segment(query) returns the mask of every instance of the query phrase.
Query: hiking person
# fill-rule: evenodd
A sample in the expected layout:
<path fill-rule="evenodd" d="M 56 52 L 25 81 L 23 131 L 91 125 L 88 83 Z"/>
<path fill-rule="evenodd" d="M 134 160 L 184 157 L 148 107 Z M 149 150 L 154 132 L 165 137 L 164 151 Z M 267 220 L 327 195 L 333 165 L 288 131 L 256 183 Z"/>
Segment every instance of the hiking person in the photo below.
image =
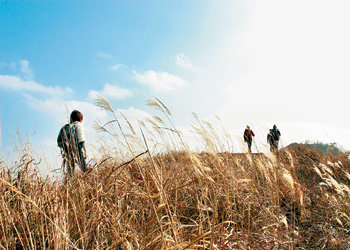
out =
<path fill-rule="evenodd" d="M 249 125 L 248 124 L 244 132 L 244 141 L 247 143 L 248 147 L 249 153 L 251 153 L 252 140 L 255 135 L 253 131 L 251 130 Z"/>
<path fill-rule="evenodd" d="M 278 151 L 278 145 L 280 138 L 281 134 L 279 130 L 276 125 L 274 125 L 272 130 L 271 128 L 267 136 L 267 141 L 270 145 L 270 150 L 271 152 Z"/>
<path fill-rule="evenodd" d="M 273 134 L 272 129 L 270 129 L 268 134 L 267 137 L 267 142 L 270 146 L 270 151 L 272 152 L 276 151 L 275 148 L 275 143 Z"/>
<path fill-rule="evenodd" d="M 57 139 L 57 143 L 61 150 L 63 161 L 63 166 L 67 168 L 68 175 L 70 176 L 74 173 L 75 165 L 76 163 L 84 173 L 87 169 L 86 166 L 86 162 L 85 160 L 87 157 L 85 142 L 85 133 L 84 128 L 82 124 L 83 118 L 83 114 L 77 110 L 73 110 L 70 116 L 70 122 L 62 127 L 60 131 Z"/>

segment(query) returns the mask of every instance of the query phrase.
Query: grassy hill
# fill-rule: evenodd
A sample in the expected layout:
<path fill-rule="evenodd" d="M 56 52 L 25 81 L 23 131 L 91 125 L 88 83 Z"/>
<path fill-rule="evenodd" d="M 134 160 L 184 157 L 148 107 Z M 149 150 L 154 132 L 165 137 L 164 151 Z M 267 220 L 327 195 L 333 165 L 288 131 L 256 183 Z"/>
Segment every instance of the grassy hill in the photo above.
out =
<path fill-rule="evenodd" d="M 124 156 L 119 152 L 101 145 L 101 156 L 90 163 L 90 169 L 83 174 L 78 173 L 62 182 L 57 182 L 41 177 L 38 170 L 39 160 L 32 157 L 27 149 L 15 166 L 6 166 L 4 161 L 0 163 L 0 247 L 8 249 L 238 249 L 350 249 L 350 160 L 347 154 L 327 154 L 303 145 L 284 148 L 275 154 L 244 154 L 224 153 L 226 148 L 230 148 L 231 139 L 227 136 L 221 137 L 216 128 L 195 116 L 197 122 L 191 126 L 198 137 L 198 144 L 203 143 L 206 153 L 196 153 L 191 151 L 171 122 L 171 111 L 158 99 L 149 100 L 148 105 L 162 112 L 168 122 L 157 116 L 139 124 L 142 136 L 138 135 L 130 122 L 123 116 L 128 129 L 124 129 L 107 100 L 100 98 L 96 104 L 111 113 L 115 119 L 103 125 L 96 124 L 96 128 L 112 136 L 115 148 L 127 148 L 130 152 Z M 117 131 L 107 130 L 109 125 L 116 125 Z"/>
<path fill-rule="evenodd" d="M 36 160 L 27 155 L 21 159 L 16 172 L 8 172 L 5 165 L 1 165 L 0 184 L 0 191 L 2 195 L 0 202 L 0 245 L 5 248 L 44 249 L 66 249 L 70 248 L 89 249 L 243 249 L 287 249 L 291 248 L 310 249 L 349 249 L 350 225 L 350 159 L 344 155 L 325 155 L 316 150 L 299 145 L 282 150 L 276 154 L 251 154 L 173 152 L 152 156 L 148 152 L 138 157 L 122 161 L 112 158 L 100 159 L 88 173 L 76 175 L 62 183 L 54 182 L 41 177 L 37 170 Z"/>
<path fill-rule="evenodd" d="M 313 143 L 309 142 L 304 142 L 306 143 L 293 143 L 287 146 L 290 147 L 294 147 L 302 145 L 304 146 L 318 150 L 325 154 L 329 154 L 338 155 L 344 153 L 344 151 L 338 144 L 334 143 L 327 143 L 317 142 Z"/>

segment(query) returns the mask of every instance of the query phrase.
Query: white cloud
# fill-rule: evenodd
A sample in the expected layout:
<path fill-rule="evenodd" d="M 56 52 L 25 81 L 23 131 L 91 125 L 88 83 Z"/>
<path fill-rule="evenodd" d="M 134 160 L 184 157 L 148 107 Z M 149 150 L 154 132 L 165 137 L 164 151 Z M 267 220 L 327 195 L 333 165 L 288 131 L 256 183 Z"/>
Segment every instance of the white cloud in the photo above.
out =
<path fill-rule="evenodd" d="M 132 91 L 128 89 L 123 88 L 113 85 L 111 85 L 107 83 L 103 88 L 101 91 L 99 91 L 91 90 L 89 93 L 89 98 L 93 100 L 94 99 L 99 95 L 100 95 L 106 98 L 117 99 L 121 99 L 131 97 L 134 95 Z"/>
<path fill-rule="evenodd" d="M 348 87 L 350 77 L 348 70 L 350 66 L 350 34 L 346 32 L 350 17 L 348 13 L 350 2 L 346 1 L 335 1 L 331 3 L 327 1 L 285 1 L 272 0 L 263 2 L 255 1 L 251 11 L 249 23 L 240 29 L 240 34 L 236 34 L 226 41 L 216 53 L 214 62 L 220 61 L 222 75 L 227 74 L 229 83 L 222 93 L 226 102 L 218 112 L 222 115 L 233 117 L 237 120 L 274 121 L 272 120 L 306 121 L 320 123 L 329 123 L 340 126 L 347 126 L 350 122 L 349 117 L 343 115 L 347 113 Z M 230 74 L 230 68 L 236 70 Z"/>
<path fill-rule="evenodd" d="M 189 59 L 184 53 L 180 53 L 175 56 L 175 61 L 176 65 L 180 66 L 181 67 L 193 70 L 197 69 L 196 68 Z"/>
<path fill-rule="evenodd" d="M 168 91 L 175 90 L 184 86 L 188 83 L 179 77 L 165 72 L 157 72 L 150 70 L 140 74 L 134 71 L 136 81 L 149 87 L 155 90 L 156 91 Z"/>
<path fill-rule="evenodd" d="M 50 86 L 48 87 L 31 80 L 24 80 L 17 76 L 5 75 L 0 75 L 0 88 L 4 88 L 9 89 L 21 91 L 23 90 L 28 91 L 42 93 L 52 95 L 61 95 L 72 92 L 72 89 L 71 89 L 67 87 L 63 89 L 59 87 L 54 87 Z"/>
<path fill-rule="evenodd" d="M 110 54 L 103 52 L 99 51 L 98 53 L 97 51 L 97 57 L 104 59 L 110 59 L 114 57 Z"/>
<path fill-rule="evenodd" d="M 152 116 L 148 113 L 142 110 L 134 108 L 135 107 L 130 107 L 127 109 L 118 109 L 118 111 L 124 114 L 130 122 L 134 124 L 140 120 L 143 120 L 147 118 L 152 118 Z"/>
<path fill-rule="evenodd" d="M 24 79 L 29 80 L 33 79 L 34 73 L 33 75 L 33 71 L 30 69 L 29 65 L 29 61 L 25 60 L 21 60 L 20 63 L 20 71 L 22 74 Z"/>
<path fill-rule="evenodd" d="M 111 65 L 110 70 L 115 71 L 116 71 L 123 67 L 128 67 L 126 65 L 122 64 L 117 64 L 112 66 Z"/>
<path fill-rule="evenodd" d="M 41 113 L 45 113 L 58 123 L 65 123 L 69 122 L 69 117 L 71 111 L 76 109 L 82 112 L 84 116 L 84 122 L 92 126 L 96 119 L 101 119 L 107 117 L 107 112 L 102 110 L 92 103 L 83 101 L 72 100 L 66 101 L 68 100 L 56 99 L 37 99 L 30 96 L 26 96 L 29 105 L 34 109 L 41 112 Z"/>

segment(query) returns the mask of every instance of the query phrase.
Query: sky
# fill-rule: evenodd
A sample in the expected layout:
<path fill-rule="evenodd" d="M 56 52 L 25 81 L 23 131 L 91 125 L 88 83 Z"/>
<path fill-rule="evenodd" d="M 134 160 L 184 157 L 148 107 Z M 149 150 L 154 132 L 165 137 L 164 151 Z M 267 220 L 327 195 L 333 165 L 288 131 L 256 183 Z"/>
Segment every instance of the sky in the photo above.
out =
<path fill-rule="evenodd" d="M 2 149 L 3 158 L 10 158 L 19 143 L 18 134 L 49 152 L 55 152 L 55 159 L 60 157 L 55 143 L 59 128 L 67 122 L 70 113 L 74 108 L 83 111 L 88 144 L 94 144 L 97 135 L 92 125 L 97 119 L 106 120 L 109 115 L 93 104 L 97 94 L 107 98 L 115 109 L 121 111 L 132 121 L 147 117 L 154 112 L 145 104 L 149 98 L 156 97 L 163 101 L 172 112 L 175 126 L 185 128 L 194 120 L 193 111 L 203 120 L 214 121 L 216 115 L 220 117 L 222 125 L 239 141 L 247 123 L 257 132 L 256 141 L 264 145 L 267 131 L 274 123 L 280 128 L 284 147 L 292 142 L 315 141 L 340 143 L 345 149 L 350 149 L 350 118 L 348 114 L 349 103 L 348 99 L 350 75 L 350 34 L 348 30 L 350 5 L 349 1 L 314 1 L 308 0 L 282 1 L 278 0 L 256 1 L 213 0 L 123 1 L 0 1 L 0 86 Z"/>

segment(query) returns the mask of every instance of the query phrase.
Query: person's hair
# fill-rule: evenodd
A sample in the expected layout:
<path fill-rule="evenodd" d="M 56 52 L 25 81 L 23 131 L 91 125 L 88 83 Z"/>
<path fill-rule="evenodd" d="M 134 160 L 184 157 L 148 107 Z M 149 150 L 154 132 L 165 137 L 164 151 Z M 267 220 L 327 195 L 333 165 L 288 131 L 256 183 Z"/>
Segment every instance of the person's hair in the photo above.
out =
<path fill-rule="evenodd" d="M 77 121 L 81 122 L 83 119 L 83 115 L 80 111 L 76 110 L 73 110 L 70 116 L 70 122 L 74 122 Z"/>

